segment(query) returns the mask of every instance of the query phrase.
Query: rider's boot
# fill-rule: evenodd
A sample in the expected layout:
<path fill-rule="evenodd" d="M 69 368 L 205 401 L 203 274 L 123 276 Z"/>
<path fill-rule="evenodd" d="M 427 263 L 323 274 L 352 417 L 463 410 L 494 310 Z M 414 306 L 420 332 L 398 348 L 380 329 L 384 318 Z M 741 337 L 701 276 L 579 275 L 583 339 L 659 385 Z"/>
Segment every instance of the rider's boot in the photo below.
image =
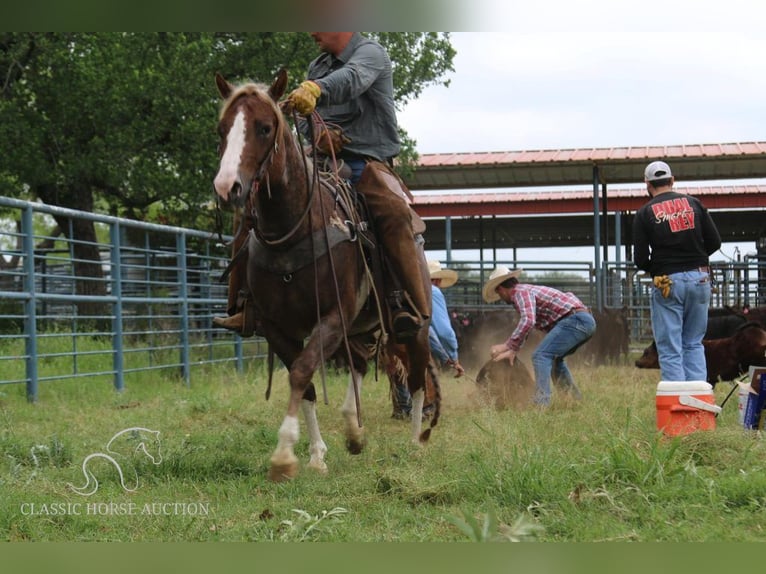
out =
<path fill-rule="evenodd" d="M 235 311 L 232 315 L 225 317 L 213 317 L 213 324 L 237 333 L 242 337 L 249 337 L 253 335 L 255 331 L 255 316 L 251 298 L 249 294 L 245 291 L 240 291 L 237 298 Z"/>

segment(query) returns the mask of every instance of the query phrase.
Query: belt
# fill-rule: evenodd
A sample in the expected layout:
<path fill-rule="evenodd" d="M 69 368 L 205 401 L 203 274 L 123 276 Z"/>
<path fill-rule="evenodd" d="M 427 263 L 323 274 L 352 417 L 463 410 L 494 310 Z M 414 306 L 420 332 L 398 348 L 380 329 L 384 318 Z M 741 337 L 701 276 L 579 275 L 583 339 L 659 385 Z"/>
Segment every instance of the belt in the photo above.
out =
<path fill-rule="evenodd" d="M 588 312 L 586 313 L 591 313 L 590 309 L 586 307 L 576 307 L 571 309 L 566 313 L 559 318 L 556 322 L 558 322 L 568 317 L 577 313 Z"/>
<path fill-rule="evenodd" d="M 699 272 L 711 274 L 711 268 L 708 266 L 700 266 L 692 268 L 688 269 L 671 271 L 664 274 L 669 275 L 677 273 L 688 272 Z M 655 277 L 663 274 L 659 274 L 652 276 Z"/>
<path fill-rule="evenodd" d="M 369 161 L 370 157 L 360 155 L 353 152 L 346 152 L 342 151 L 336 156 L 340 159 L 347 161 Z"/>

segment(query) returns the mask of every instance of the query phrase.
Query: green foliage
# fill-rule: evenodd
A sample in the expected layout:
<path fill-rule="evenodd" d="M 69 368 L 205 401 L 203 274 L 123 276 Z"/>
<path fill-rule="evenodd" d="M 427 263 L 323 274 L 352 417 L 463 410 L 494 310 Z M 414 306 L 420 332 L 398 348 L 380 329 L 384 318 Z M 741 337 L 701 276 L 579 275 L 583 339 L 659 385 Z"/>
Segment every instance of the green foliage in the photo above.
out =
<path fill-rule="evenodd" d="M 344 508 L 340 507 L 336 507 L 328 511 L 322 510 L 320 514 L 314 515 L 301 509 L 293 509 L 292 512 L 296 514 L 297 518 L 293 520 L 287 519 L 283 520 L 280 524 L 279 535 L 279 540 L 286 542 L 302 542 L 306 540 L 314 529 L 318 528 L 325 520 L 340 520 L 339 517 L 349 512 Z"/>
<path fill-rule="evenodd" d="M 536 539 L 539 533 L 543 532 L 544 528 L 523 514 L 518 517 L 513 525 L 504 524 L 498 521 L 494 510 L 491 506 L 486 513 L 477 517 L 468 511 L 462 510 L 463 518 L 448 515 L 447 519 L 451 522 L 473 542 L 502 542 L 507 541 L 514 542 L 531 541 Z"/>
<path fill-rule="evenodd" d="M 218 96 L 213 79 L 217 70 L 232 80 L 251 79 L 269 83 L 281 67 L 287 68 L 292 87 L 302 80 L 309 61 L 319 53 L 309 33 L 0 33 L 0 71 L 5 80 L 0 90 L 0 194 L 16 197 L 36 197 L 47 203 L 88 211 L 105 210 L 111 214 L 195 228 L 213 229 L 213 213 L 207 208 L 211 195 L 211 181 L 216 169 L 217 136 L 215 130 Z M 439 81 L 452 68 L 453 51 L 446 33 L 375 33 L 391 52 L 399 106 L 419 95 L 425 86 Z M 412 147 L 403 153 L 404 161 L 413 161 Z"/>

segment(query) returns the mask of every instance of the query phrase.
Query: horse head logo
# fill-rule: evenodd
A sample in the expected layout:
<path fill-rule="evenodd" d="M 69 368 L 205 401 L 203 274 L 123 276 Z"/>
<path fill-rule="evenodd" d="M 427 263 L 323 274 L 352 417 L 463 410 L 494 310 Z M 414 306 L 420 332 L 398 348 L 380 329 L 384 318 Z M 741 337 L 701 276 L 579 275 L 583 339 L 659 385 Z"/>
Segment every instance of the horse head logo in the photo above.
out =
<path fill-rule="evenodd" d="M 121 486 L 127 492 L 134 492 L 138 487 L 138 472 L 133 467 L 134 480 L 132 485 L 126 484 L 125 475 L 122 465 L 127 462 L 132 464 L 135 455 L 145 455 L 153 464 L 158 465 L 162 462 L 161 446 L 159 438 L 160 432 L 142 427 L 130 427 L 115 434 L 108 442 L 104 452 L 98 452 L 90 454 L 83 460 L 82 469 L 85 480 L 85 484 L 79 488 L 71 483 L 67 484 L 74 492 L 83 496 L 90 496 L 97 491 L 99 484 L 92 469 L 94 462 L 100 460 L 106 461 L 114 467 L 118 473 Z"/>

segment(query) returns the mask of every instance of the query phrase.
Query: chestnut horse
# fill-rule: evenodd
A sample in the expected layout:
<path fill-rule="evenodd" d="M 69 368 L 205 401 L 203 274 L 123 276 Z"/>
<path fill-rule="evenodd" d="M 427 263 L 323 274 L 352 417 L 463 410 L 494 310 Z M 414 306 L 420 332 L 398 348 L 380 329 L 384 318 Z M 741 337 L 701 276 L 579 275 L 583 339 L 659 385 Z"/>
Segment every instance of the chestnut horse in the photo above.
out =
<path fill-rule="evenodd" d="M 288 369 L 290 392 L 287 411 L 278 432 L 278 443 L 270 462 L 269 479 L 278 481 L 297 476 L 299 464 L 293 448 L 299 437 L 298 410 L 302 409 L 309 437 L 309 467 L 323 473 L 328 471 L 324 459 L 327 448 L 320 434 L 316 412 L 316 392 L 311 378 L 329 357 L 341 353 L 349 358 L 349 383 L 342 408 L 348 452 L 360 453 L 365 441 L 359 415 L 359 387 L 366 371 L 370 351 L 363 343 L 388 320 L 375 297 L 376 290 L 352 218 L 342 207 L 334 186 L 319 178 L 278 105 L 287 85 L 287 75 L 283 69 L 270 87 L 251 83 L 234 86 L 217 73 L 216 83 L 223 100 L 217 128 L 220 136 L 220 167 L 213 184 L 222 203 L 243 206 L 249 201 L 254 227 L 249 234 L 247 280 L 254 303 L 257 330 Z M 405 343 L 409 360 L 408 382 L 413 398 L 412 441 L 425 444 L 438 418 L 438 407 L 429 427 L 421 432 L 426 371 L 429 365 L 428 326 L 428 320 L 417 334 Z M 393 178 L 384 165 L 371 162 L 365 170 L 382 170 L 371 178 L 384 186 Z M 429 276 L 422 246 L 420 250 L 423 286 L 430 294 Z"/>

